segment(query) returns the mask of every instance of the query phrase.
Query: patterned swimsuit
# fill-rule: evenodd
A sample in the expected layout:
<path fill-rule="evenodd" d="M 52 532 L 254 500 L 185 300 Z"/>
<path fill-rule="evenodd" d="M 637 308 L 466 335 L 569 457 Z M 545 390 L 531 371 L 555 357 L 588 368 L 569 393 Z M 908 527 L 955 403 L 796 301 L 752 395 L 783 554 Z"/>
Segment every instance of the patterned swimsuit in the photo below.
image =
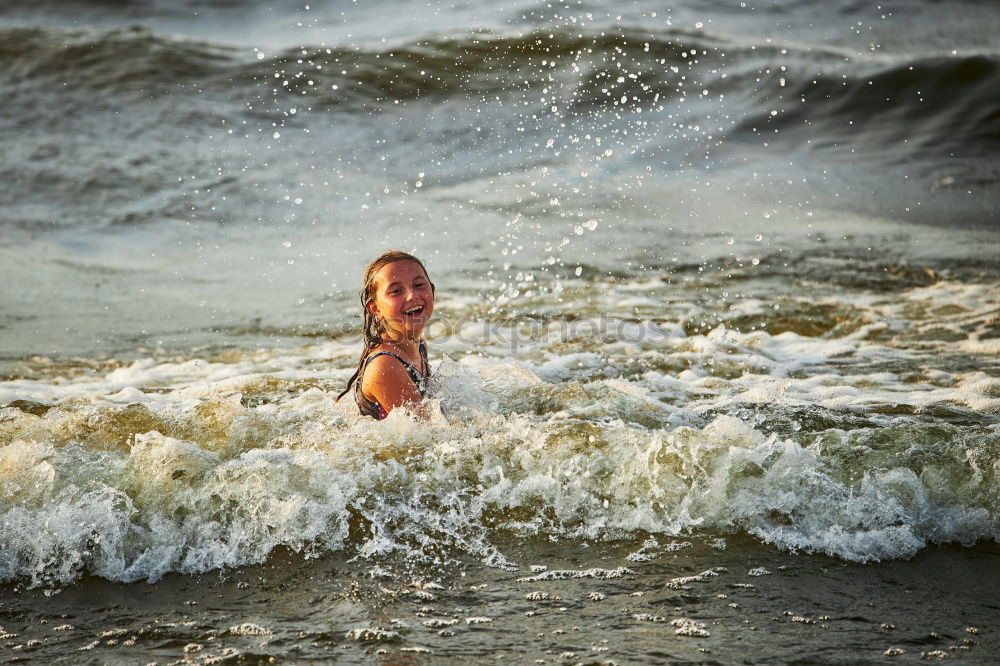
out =
<path fill-rule="evenodd" d="M 355 388 L 355 397 L 361 414 L 373 417 L 377 420 L 384 419 L 388 413 L 379 403 L 366 397 L 361 389 L 365 369 L 370 361 L 380 355 L 392 356 L 401 362 L 414 383 L 420 395 L 425 397 L 427 389 L 427 384 L 430 374 L 425 343 L 421 340 L 419 348 L 422 365 L 426 370 L 426 375 L 420 372 L 411 364 L 396 354 L 384 351 L 374 353 L 367 357 L 356 381 Z"/>

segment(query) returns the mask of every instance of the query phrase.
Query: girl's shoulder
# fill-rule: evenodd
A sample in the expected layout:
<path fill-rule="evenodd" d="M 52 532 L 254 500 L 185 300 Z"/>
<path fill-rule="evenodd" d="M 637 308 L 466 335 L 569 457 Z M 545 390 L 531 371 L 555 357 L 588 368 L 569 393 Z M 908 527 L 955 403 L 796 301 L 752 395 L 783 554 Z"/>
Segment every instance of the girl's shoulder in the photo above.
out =
<path fill-rule="evenodd" d="M 377 383 L 403 381 L 407 378 L 420 387 L 429 375 L 429 367 L 425 344 L 421 341 L 417 359 L 408 359 L 397 349 L 381 345 L 373 349 L 364 362 L 365 371 L 362 378 L 363 390 L 367 391 Z"/>
<path fill-rule="evenodd" d="M 383 364 L 389 362 L 390 359 L 394 359 L 403 364 L 413 366 L 419 369 L 423 362 L 428 359 L 426 343 L 422 339 L 419 344 L 418 352 L 418 358 L 410 360 L 398 349 L 383 344 L 373 348 L 364 361 L 365 364 Z"/>
<path fill-rule="evenodd" d="M 363 381 L 366 385 L 380 377 L 396 375 L 402 373 L 401 376 L 408 376 L 407 366 L 411 365 L 397 350 L 380 347 L 371 350 L 364 363 L 364 367 L 369 371 L 364 373 Z"/>
<path fill-rule="evenodd" d="M 361 393 L 366 399 L 382 406 L 387 412 L 400 405 L 417 402 L 425 395 L 427 378 L 417 367 L 424 365 L 422 361 L 416 367 L 395 350 L 375 348 L 365 361 L 363 375 L 359 384 Z"/>

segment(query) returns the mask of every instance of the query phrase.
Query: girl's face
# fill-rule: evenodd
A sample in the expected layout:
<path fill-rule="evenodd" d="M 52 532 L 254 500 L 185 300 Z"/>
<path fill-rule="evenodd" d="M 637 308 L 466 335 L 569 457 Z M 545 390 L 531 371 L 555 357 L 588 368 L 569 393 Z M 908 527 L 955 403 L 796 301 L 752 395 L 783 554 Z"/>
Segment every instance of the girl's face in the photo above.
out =
<path fill-rule="evenodd" d="M 415 341 L 419 338 L 433 311 L 434 295 L 430 282 L 420 265 L 412 261 L 404 260 L 385 265 L 375 275 L 375 292 L 373 301 L 368 304 L 369 311 L 382 321 L 389 339 Z"/>

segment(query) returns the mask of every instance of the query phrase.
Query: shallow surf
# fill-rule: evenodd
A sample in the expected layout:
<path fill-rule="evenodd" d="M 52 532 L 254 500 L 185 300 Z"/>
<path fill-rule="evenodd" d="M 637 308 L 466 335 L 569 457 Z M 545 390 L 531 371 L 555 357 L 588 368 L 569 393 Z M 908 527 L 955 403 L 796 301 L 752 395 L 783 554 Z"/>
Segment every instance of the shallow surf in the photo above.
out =
<path fill-rule="evenodd" d="M 0 570 L 4 659 L 61 662 L 331 660 L 439 663 L 443 661 L 656 662 L 844 663 L 943 656 L 975 663 L 992 653 L 1000 452 L 1000 239 L 997 233 L 997 13 L 986 3 L 705 5 L 472 3 L 417 12 L 414 5 L 330 7 L 158 2 L 7 3 L 0 10 L 0 88 L 5 98 L 0 176 Z M 397 414 L 378 424 L 335 402 L 361 349 L 355 292 L 363 263 L 384 239 L 423 258 L 439 290 L 429 337 L 436 417 L 421 423 Z"/>

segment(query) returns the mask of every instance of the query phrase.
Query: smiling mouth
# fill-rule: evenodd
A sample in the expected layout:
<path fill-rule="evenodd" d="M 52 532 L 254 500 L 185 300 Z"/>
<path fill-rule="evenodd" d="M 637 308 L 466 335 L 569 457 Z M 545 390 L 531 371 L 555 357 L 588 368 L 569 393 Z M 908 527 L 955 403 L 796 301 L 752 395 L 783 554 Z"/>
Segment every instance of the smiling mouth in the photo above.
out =
<path fill-rule="evenodd" d="M 424 306 L 417 306 L 407 310 L 402 313 L 405 316 L 413 317 L 422 314 L 424 310 Z"/>

